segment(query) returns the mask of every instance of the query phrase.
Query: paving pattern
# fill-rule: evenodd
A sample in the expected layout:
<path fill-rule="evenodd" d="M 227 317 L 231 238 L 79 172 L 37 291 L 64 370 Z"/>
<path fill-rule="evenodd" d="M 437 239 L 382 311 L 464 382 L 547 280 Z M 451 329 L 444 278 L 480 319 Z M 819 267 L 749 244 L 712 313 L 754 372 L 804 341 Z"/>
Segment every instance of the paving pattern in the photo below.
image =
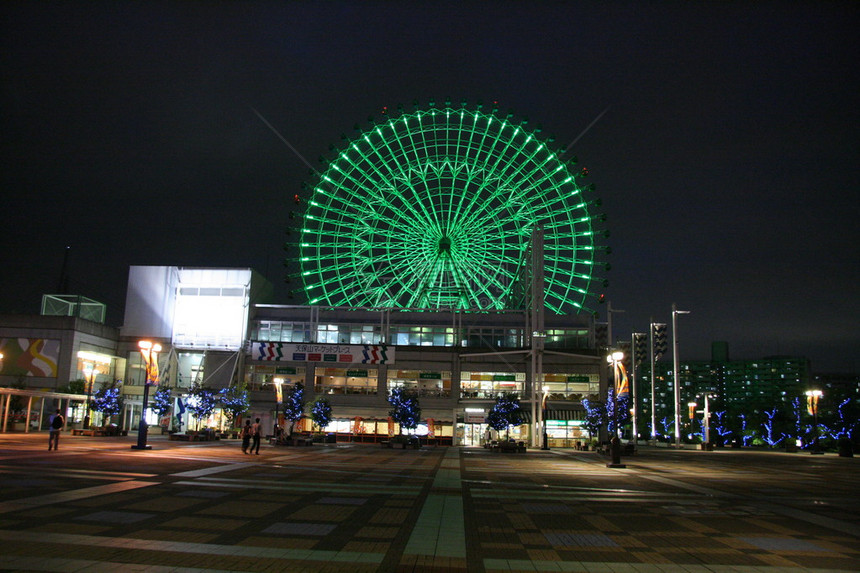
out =
<path fill-rule="evenodd" d="M 58 452 L 48 452 L 44 435 L 0 434 L 0 571 L 155 571 L 462 572 L 558 571 L 655 572 L 755 571 L 772 573 L 860 570 L 860 484 L 858 459 L 772 452 L 704 452 L 641 448 L 637 455 L 625 458 L 626 469 L 609 468 L 599 454 L 559 450 L 504 454 L 469 448 L 382 449 L 374 446 L 343 444 L 305 448 L 263 447 L 259 456 L 243 455 L 237 442 L 179 443 L 152 437 L 149 451 L 131 450 L 134 438 L 63 437 Z"/>

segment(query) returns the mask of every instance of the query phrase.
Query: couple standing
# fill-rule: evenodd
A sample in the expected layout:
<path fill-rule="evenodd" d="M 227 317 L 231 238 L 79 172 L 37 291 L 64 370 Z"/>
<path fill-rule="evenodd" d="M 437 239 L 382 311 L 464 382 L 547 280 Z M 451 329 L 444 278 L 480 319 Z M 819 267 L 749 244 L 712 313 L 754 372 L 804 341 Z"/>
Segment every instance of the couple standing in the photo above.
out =
<path fill-rule="evenodd" d="M 254 423 L 252 426 L 250 419 L 247 420 L 241 434 L 242 438 L 242 449 L 243 453 L 252 453 L 259 455 L 261 436 L 261 431 L 260 418 L 256 418 Z"/>

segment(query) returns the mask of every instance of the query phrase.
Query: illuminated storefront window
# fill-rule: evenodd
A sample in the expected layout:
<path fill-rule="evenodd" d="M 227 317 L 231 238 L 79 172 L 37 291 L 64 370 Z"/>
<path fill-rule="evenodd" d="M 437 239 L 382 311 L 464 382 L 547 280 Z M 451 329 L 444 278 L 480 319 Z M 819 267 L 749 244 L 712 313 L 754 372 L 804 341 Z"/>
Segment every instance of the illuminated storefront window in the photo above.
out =
<path fill-rule="evenodd" d="M 318 368 L 316 372 L 314 389 L 316 394 L 377 394 L 377 369 L 373 368 L 364 369 Z"/>
<path fill-rule="evenodd" d="M 545 374 L 543 378 L 543 386 L 549 386 L 548 400 L 566 400 L 579 401 L 590 396 L 599 394 L 599 376 L 597 373 L 589 374 L 568 374 L 561 373 L 557 374 Z"/>
<path fill-rule="evenodd" d="M 494 399 L 503 393 L 514 392 L 522 399 L 524 397 L 525 373 L 521 372 L 514 373 L 506 372 L 472 372 L 464 371 L 461 375 L 461 398 Z"/>
<path fill-rule="evenodd" d="M 274 380 L 276 377 L 282 380 L 284 390 L 298 382 L 305 383 L 306 367 L 300 366 L 249 365 L 246 369 L 245 381 L 249 390 L 258 391 L 269 391 L 274 392 Z"/>
<path fill-rule="evenodd" d="M 574 447 L 577 442 L 582 442 L 591 438 L 582 420 L 553 420 L 551 419 L 546 421 L 547 435 L 550 447 Z"/>
<path fill-rule="evenodd" d="M 416 393 L 422 397 L 450 397 L 451 391 L 451 375 L 450 371 L 437 372 L 418 370 L 389 370 L 388 389 L 400 387 Z"/>

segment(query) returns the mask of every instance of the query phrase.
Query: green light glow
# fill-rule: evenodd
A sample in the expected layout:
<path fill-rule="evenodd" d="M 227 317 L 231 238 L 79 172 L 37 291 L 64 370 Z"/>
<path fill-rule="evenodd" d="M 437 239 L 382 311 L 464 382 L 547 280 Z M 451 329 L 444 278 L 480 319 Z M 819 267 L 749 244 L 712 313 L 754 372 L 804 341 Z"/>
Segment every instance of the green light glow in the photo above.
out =
<path fill-rule="evenodd" d="M 587 298 L 595 296 L 591 288 L 595 246 L 589 205 L 579 194 L 588 189 L 577 184 L 579 177 L 536 134 L 479 110 L 432 108 L 378 123 L 344 145 L 312 187 L 315 197 L 306 203 L 300 248 L 301 273 L 306 291 L 315 291 L 311 302 L 336 306 L 373 307 L 508 309 L 519 279 L 525 270 L 531 233 L 537 223 L 544 227 L 546 307 L 556 313 L 587 311 Z"/>

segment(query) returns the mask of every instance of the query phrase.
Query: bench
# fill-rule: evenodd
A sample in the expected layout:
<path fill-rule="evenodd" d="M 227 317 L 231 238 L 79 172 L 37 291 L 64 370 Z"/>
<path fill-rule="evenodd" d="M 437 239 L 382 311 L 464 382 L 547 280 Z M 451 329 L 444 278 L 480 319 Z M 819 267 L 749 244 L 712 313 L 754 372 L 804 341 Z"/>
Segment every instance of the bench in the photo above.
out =
<path fill-rule="evenodd" d="M 384 440 L 380 441 L 381 447 L 385 448 L 389 448 L 393 449 L 399 446 L 401 450 L 402 449 L 412 448 L 415 449 L 421 449 L 421 445 L 419 440 L 407 440 L 398 439 L 394 440 Z"/>
<path fill-rule="evenodd" d="M 82 429 L 77 428 L 72 430 L 72 435 L 77 436 L 102 436 L 111 435 L 105 430 L 101 428 Z"/>
<path fill-rule="evenodd" d="M 490 449 L 493 451 L 504 453 L 521 453 L 526 452 L 526 447 L 524 442 L 500 442 Z"/>

